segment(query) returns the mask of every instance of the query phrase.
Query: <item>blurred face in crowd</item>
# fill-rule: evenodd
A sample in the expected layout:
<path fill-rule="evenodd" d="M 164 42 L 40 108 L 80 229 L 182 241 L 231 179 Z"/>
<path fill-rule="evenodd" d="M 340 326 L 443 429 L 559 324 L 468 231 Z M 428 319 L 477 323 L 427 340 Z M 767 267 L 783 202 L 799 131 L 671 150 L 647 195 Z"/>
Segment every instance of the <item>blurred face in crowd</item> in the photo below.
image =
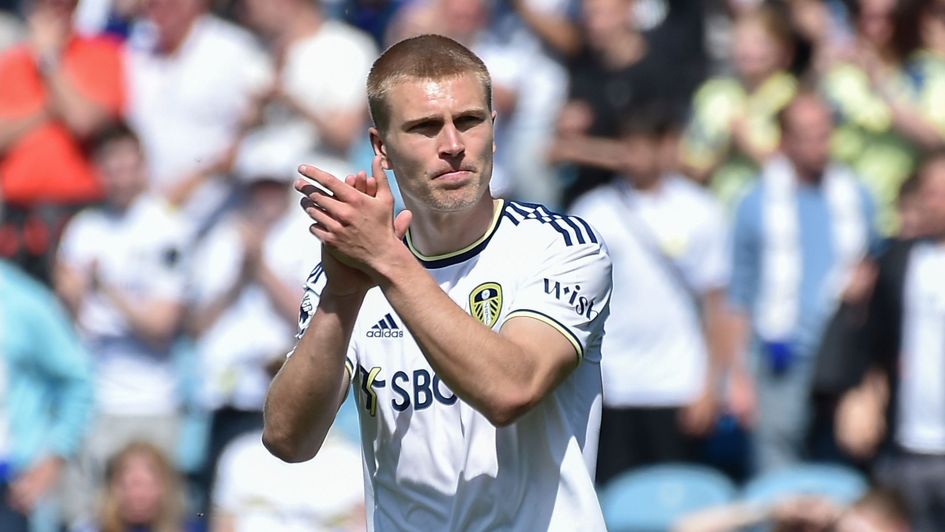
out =
<path fill-rule="evenodd" d="M 657 180 L 662 173 L 665 161 L 664 142 L 658 134 L 640 134 L 625 135 L 621 140 L 623 172 L 635 188 L 647 188 Z"/>
<path fill-rule="evenodd" d="M 452 37 L 461 42 L 469 42 L 480 31 L 486 27 L 488 20 L 488 12 L 484 0 L 440 0 L 440 6 L 443 17 L 441 22 L 444 26 L 443 33 Z"/>
<path fill-rule="evenodd" d="M 108 203 L 121 209 L 127 208 L 131 203 L 147 186 L 147 175 L 143 157 L 139 144 L 133 138 L 126 137 L 114 139 L 108 142 L 97 151 L 95 161 Z"/>
<path fill-rule="evenodd" d="M 289 210 L 291 203 L 291 198 L 288 186 L 284 183 L 274 179 L 264 179 L 251 184 L 249 188 L 249 196 L 246 211 L 251 219 L 266 227 L 271 225 L 281 218 Z"/>
<path fill-rule="evenodd" d="M 829 109 L 822 99 L 812 94 L 801 94 L 784 111 L 781 146 L 782 151 L 793 164 L 797 173 L 803 178 L 818 179 L 830 160 L 830 141 L 833 130 L 833 120 Z"/>
<path fill-rule="evenodd" d="M 925 165 L 921 173 L 919 194 L 924 225 L 927 233 L 936 238 L 941 239 L 945 238 L 945 156 L 940 156 Z"/>
<path fill-rule="evenodd" d="M 147 0 L 146 13 L 150 21 L 154 24 L 157 31 L 158 48 L 165 52 L 171 52 L 177 49 L 187 35 L 193 23 L 206 9 L 206 0 Z"/>
<path fill-rule="evenodd" d="M 759 18 L 750 15 L 742 18 L 735 28 L 733 39 L 733 60 L 735 69 L 739 76 L 750 85 L 756 85 L 786 66 L 785 51 L 783 46 L 766 28 Z"/>
<path fill-rule="evenodd" d="M 282 0 L 244 0 L 246 23 L 250 26 L 265 34 L 274 34 L 278 32 L 283 23 L 283 17 L 279 15 L 284 9 L 287 3 Z"/>
<path fill-rule="evenodd" d="M 151 456 L 138 451 L 124 458 L 114 479 L 112 489 L 118 500 L 118 507 L 124 522 L 130 525 L 142 525 L 151 524 L 159 519 L 166 488 L 161 469 Z"/>
<path fill-rule="evenodd" d="M 474 73 L 437 79 L 407 79 L 394 85 L 386 97 L 389 119 L 384 132 L 372 128 L 372 139 L 376 150 L 386 158 L 388 167 L 396 173 L 401 191 L 408 206 L 421 205 L 434 211 L 447 212 L 464 210 L 473 207 L 487 194 L 493 166 L 494 138 L 494 117 L 489 107 L 483 83 Z"/>
<path fill-rule="evenodd" d="M 856 21 L 856 25 L 859 35 L 869 42 L 880 48 L 885 48 L 890 46 L 894 33 L 893 14 L 897 0 L 858 0 L 859 13 Z"/>
<path fill-rule="evenodd" d="M 33 8 L 37 10 L 42 10 L 54 14 L 59 17 L 71 18 L 79 1 L 77 0 L 35 0 L 32 4 Z"/>
<path fill-rule="evenodd" d="M 916 238 L 924 234 L 925 228 L 923 222 L 922 202 L 917 190 L 906 194 L 901 194 L 897 202 L 899 222 L 900 222 L 898 236 L 903 239 L 909 239 Z"/>
<path fill-rule="evenodd" d="M 920 30 L 922 45 L 924 48 L 937 51 L 941 53 L 945 53 L 945 0 L 935 0 L 928 3 L 928 5 L 924 8 L 920 22 Z"/>
<path fill-rule="evenodd" d="M 632 7 L 633 0 L 585 0 L 582 4 L 582 18 L 588 44 L 594 49 L 600 49 L 615 36 L 624 32 L 631 27 Z"/>

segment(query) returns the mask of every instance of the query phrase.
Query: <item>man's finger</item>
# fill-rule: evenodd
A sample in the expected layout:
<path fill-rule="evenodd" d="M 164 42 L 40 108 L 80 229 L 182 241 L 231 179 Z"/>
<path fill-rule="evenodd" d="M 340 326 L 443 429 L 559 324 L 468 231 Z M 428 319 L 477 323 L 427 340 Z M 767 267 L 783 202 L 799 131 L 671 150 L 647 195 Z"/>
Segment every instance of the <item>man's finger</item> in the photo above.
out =
<path fill-rule="evenodd" d="M 390 186 L 387 177 L 386 173 L 383 168 L 381 162 L 381 155 L 375 155 L 372 162 L 372 174 L 377 183 L 377 190 L 376 197 L 392 197 Z"/>
<path fill-rule="evenodd" d="M 412 219 L 412 212 L 405 209 L 399 213 L 394 220 L 394 228 L 395 234 L 398 239 L 403 239 L 406 234 Z"/>
<path fill-rule="evenodd" d="M 298 168 L 299 173 L 308 178 L 329 191 L 343 201 L 350 201 L 353 196 L 355 190 L 346 183 L 338 179 L 331 174 L 311 165 L 300 165 Z"/>
<path fill-rule="evenodd" d="M 325 211 L 332 213 L 337 213 L 339 209 L 343 207 L 344 202 L 339 200 L 334 196 L 326 194 L 324 191 L 313 185 L 309 184 L 302 186 L 301 183 L 307 183 L 301 179 L 296 182 L 296 189 L 304 195 L 304 197 L 311 199 L 318 207 Z"/>
<path fill-rule="evenodd" d="M 317 224 L 323 227 L 326 231 L 333 232 L 340 231 L 342 227 L 340 222 L 331 217 L 331 215 L 323 209 L 319 208 L 317 204 L 309 206 L 303 205 L 305 213 Z"/>

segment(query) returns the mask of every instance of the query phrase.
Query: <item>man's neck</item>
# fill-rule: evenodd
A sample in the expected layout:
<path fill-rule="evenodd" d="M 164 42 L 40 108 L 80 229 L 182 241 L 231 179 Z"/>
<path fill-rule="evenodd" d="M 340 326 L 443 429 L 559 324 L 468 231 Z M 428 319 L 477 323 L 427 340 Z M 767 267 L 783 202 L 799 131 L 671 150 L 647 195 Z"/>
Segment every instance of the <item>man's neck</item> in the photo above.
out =
<path fill-rule="evenodd" d="M 195 26 L 203 15 L 198 15 L 184 27 L 182 27 L 173 35 L 159 44 L 159 53 L 165 56 L 172 56 L 176 54 L 183 45 L 194 30 Z"/>
<path fill-rule="evenodd" d="M 415 250 L 425 256 L 436 256 L 455 252 L 472 244 L 482 237 L 491 227 L 499 202 L 486 193 L 477 204 L 467 210 L 448 212 L 412 210 L 414 216 L 410 229 L 410 241 Z"/>

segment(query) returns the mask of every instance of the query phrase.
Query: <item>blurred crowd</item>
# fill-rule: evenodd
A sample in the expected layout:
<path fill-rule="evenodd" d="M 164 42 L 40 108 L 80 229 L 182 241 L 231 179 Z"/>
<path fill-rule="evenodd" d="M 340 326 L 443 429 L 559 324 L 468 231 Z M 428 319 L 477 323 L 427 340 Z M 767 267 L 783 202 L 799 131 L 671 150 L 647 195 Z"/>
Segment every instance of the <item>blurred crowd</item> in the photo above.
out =
<path fill-rule="evenodd" d="M 492 189 L 498 196 L 548 205 L 584 217 L 603 235 L 614 260 L 614 295 L 603 348 L 604 395 L 597 479 L 600 488 L 629 471 L 660 463 L 695 462 L 716 468 L 737 482 L 805 462 L 831 462 L 859 471 L 886 495 L 861 517 L 878 530 L 945 530 L 945 0 L 0 0 L 0 530 L 343 530 L 364 528 L 359 444 L 351 399 L 342 409 L 336 429 L 313 462 L 289 467 L 269 455 L 261 445 L 262 407 L 269 381 L 293 343 L 303 283 L 320 253 L 290 189 L 297 164 L 308 161 L 341 177 L 370 165 L 365 78 L 380 49 L 407 36 L 440 32 L 482 56 L 493 78 L 497 149 Z M 842 511 L 818 525 L 830 530 Z"/>

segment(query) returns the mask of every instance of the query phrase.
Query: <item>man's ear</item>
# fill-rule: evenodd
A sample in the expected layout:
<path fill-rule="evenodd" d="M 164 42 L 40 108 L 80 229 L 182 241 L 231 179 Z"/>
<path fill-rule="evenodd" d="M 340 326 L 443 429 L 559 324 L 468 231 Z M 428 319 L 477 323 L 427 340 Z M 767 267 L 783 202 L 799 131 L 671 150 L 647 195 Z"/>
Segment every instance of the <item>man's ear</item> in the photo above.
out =
<path fill-rule="evenodd" d="M 495 125 L 497 114 L 497 113 L 494 109 L 491 114 L 492 123 L 493 131 L 493 136 L 492 151 L 494 155 L 496 153 L 495 132 Z"/>
<path fill-rule="evenodd" d="M 376 127 L 370 127 L 369 130 L 370 141 L 375 155 L 380 155 L 382 167 L 386 170 L 391 170 L 391 166 L 388 159 L 386 151 L 386 145 L 379 131 Z"/>

